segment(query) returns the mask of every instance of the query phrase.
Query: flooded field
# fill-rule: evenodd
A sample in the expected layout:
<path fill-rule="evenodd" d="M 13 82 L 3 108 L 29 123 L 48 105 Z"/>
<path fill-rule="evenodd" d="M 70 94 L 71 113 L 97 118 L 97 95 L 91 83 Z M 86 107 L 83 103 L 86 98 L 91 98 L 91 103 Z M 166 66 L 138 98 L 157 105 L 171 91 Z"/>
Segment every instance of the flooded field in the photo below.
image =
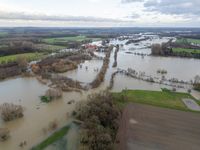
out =
<path fill-rule="evenodd" d="M 88 83 L 92 82 L 98 73 L 98 72 L 102 66 L 103 62 L 102 60 L 92 60 L 90 61 L 85 61 L 85 62 L 80 64 L 78 68 L 78 69 L 66 72 L 66 73 L 61 74 L 61 75 L 66 76 L 74 80 L 77 80 L 81 82 Z"/>
<path fill-rule="evenodd" d="M 77 102 L 86 99 L 87 95 L 105 89 L 109 86 L 110 80 L 112 73 L 118 69 L 125 69 L 131 68 L 145 73 L 150 76 L 158 77 L 162 76 L 156 73 L 158 69 L 166 69 L 168 74 L 164 75 L 168 78 L 177 78 L 180 80 L 189 81 L 194 79 L 195 75 L 200 74 L 200 69 L 197 68 L 200 66 L 200 60 L 196 59 L 192 59 L 172 57 L 154 57 L 149 55 L 151 51 L 149 47 L 152 43 L 160 43 L 168 41 L 170 38 L 161 38 L 155 36 L 150 40 L 143 41 L 136 45 L 134 44 L 120 46 L 117 59 L 117 68 L 112 67 L 114 60 L 114 51 L 111 53 L 109 67 L 106 73 L 104 81 L 99 88 L 80 93 L 74 92 L 70 92 L 64 93 L 63 98 L 48 104 L 44 103 L 41 103 L 40 98 L 48 88 L 48 86 L 42 84 L 35 79 L 37 78 L 17 78 L 5 80 L 0 82 L 0 103 L 9 102 L 22 105 L 24 108 L 24 118 L 5 123 L 0 120 L 0 127 L 6 127 L 10 130 L 11 138 L 7 141 L 3 143 L 0 143 L 0 149 L 5 150 L 16 150 L 21 149 L 18 144 L 26 139 L 28 145 L 24 149 L 29 149 L 34 145 L 38 143 L 49 135 L 50 133 L 43 134 L 43 128 L 48 127 L 49 122 L 57 120 L 59 128 L 63 126 L 70 120 L 68 116 L 74 109 Z M 88 84 L 93 81 L 101 68 L 103 60 L 92 59 L 92 60 L 86 61 L 80 64 L 77 69 L 62 74 L 62 75 L 81 82 L 84 84 Z M 113 91 L 120 91 L 126 88 L 131 89 L 137 89 L 154 90 L 158 91 L 162 88 L 172 88 L 170 87 L 146 82 L 131 78 L 121 75 L 117 75 L 114 79 L 114 84 Z M 110 44 L 124 44 L 126 41 L 113 40 Z M 72 138 L 77 127 L 74 127 L 70 134 Z M 192 92 L 200 99 L 200 93 L 193 91 Z M 139 55 L 135 55 L 134 53 L 139 53 L 148 55 L 143 57 Z M 104 57 L 104 53 L 94 53 L 99 56 Z M 67 103 L 72 100 L 76 101 L 72 105 Z M 56 149 L 53 145 L 49 149 L 53 150 Z M 176 90 L 186 92 L 188 89 L 178 90 Z M 68 149 L 76 149 L 71 147 Z M 125 53 L 127 52 L 134 52 L 132 53 Z"/>

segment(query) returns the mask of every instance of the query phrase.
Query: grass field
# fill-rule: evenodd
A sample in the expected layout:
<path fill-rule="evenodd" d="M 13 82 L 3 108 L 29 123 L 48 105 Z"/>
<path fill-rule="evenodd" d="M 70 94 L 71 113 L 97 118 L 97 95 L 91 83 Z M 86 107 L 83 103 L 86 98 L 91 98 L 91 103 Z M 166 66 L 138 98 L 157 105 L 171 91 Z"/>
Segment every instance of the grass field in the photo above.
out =
<path fill-rule="evenodd" d="M 181 44 L 186 43 L 188 43 L 187 39 L 183 38 L 179 38 L 181 39 L 177 39 L 176 42 L 177 43 Z"/>
<path fill-rule="evenodd" d="M 182 39 L 177 39 L 176 42 L 181 44 L 182 43 L 189 43 L 200 44 L 200 39 L 196 39 L 184 38 L 180 38 Z"/>
<path fill-rule="evenodd" d="M 198 50 L 192 49 L 178 48 L 173 48 L 172 51 L 175 52 L 181 53 L 182 52 L 189 53 L 200 54 L 200 49 Z"/>
<path fill-rule="evenodd" d="M 60 139 L 65 135 L 66 135 L 70 128 L 70 126 L 66 126 L 62 128 L 58 131 L 54 133 L 49 137 L 45 140 L 36 146 L 31 149 L 33 150 L 43 150 L 44 149 L 49 145 Z"/>
<path fill-rule="evenodd" d="M 6 32 L 1 32 L 0 30 L 0 37 L 4 37 L 5 36 L 9 34 Z"/>
<path fill-rule="evenodd" d="M 194 99 L 190 94 L 186 93 L 178 93 L 165 90 L 161 92 L 157 91 L 152 91 L 134 90 L 125 90 L 120 93 L 113 93 L 113 94 L 116 99 L 117 104 L 122 108 L 128 103 L 131 102 L 139 103 L 143 104 L 147 104 L 155 106 L 180 110 L 186 111 L 190 111 L 184 104 L 182 101 L 182 98 L 190 98 Z"/>
<path fill-rule="evenodd" d="M 55 45 L 45 44 L 37 44 L 35 45 L 37 48 L 38 49 L 45 52 L 55 52 L 66 48 L 67 47 Z"/>
<path fill-rule="evenodd" d="M 26 61 L 31 61 L 39 59 L 43 56 L 44 56 L 43 53 L 25 53 L 23 54 L 18 54 L 14 55 L 4 56 L 0 57 L 0 64 L 4 63 L 13 62 L 17 60 L 17 58 L 22 57 L 24 57 L 28 60 Z"/>
<path fill-rule="evenodd" d="M 100 40 L 100 38 L 88 38 L 85 36 L 76 36 L 74 37 L 67 37 L 53 38 L 49 38 L 43 39 L 44 42 L 49 44 L 53 44 L 57 42 L 65 42 L 72 41 L 76 41 L 80 42 L 86 40 L 94 40 L 94 41 L 96 40 Z"/>
<path fill-rule="evenodd" d="M 6 45 L 0 45 L 0 48 L 5 48 L 9 46 Z"/>
<path fill-rule="evenodd" d="M 191 43 L 200 44 L 200 39 L 187 39 L 187 41 Z"/>

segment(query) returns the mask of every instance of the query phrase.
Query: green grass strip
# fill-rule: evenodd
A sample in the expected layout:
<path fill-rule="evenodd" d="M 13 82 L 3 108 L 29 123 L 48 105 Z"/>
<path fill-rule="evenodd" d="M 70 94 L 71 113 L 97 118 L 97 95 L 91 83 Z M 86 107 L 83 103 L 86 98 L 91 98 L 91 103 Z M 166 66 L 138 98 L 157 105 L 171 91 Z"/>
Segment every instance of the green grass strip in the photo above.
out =
<path fill-rule="evenodd" d="M 193 112 L 193 111 L 188 109 L 182 101 L 182 98 L 190 98 L 196 100 L 190 94 L 186 93 L 181 93 L 169 91 L 165 90 L 161 92 L 159 91 L 153 91 L 135 90 L 125 90 L 119 93 L 113 93 L 114 98 L 115 96 L 116 101 L 115 101 L 117 105 L 121 108 L 122 108 L 129 103 L 133 102 L 136 103 L 146 104 L 160 107 L 173 109 L 185 111 L 189 111 Z M 196 99 L 197 103 L 200 103 L 197 101 Z"/>
<path fill-rule="evenodd" d="M 70 128 L 70 126 L 68 125 L 64 127 L 54 133 L 49 137 L 45 140 L 36 146 L 31 149 L 32 150 L 42 150 L 46 148 L 48 146 L 60 139 L 64 136 L 66 135 Z"/>

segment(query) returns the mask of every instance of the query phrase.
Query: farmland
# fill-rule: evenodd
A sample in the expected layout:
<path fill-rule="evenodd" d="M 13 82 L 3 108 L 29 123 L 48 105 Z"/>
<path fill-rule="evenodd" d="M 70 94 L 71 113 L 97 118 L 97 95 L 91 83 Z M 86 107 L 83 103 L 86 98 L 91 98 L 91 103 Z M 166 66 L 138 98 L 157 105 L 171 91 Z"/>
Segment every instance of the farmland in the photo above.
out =
<path fill-rule="evenodd" d="M 26 53 L 24 54 L 18 54 L 14 55 L 4 56 L 0 57 L 0 64 L 2 64 L 10 62 L 14 62 L 18 59 L 17 58 L 21 57 L 25 57 L 28 61 L 32 61 L 38 59 L 39 59 L 44 55 L 41 53 Z"/>
<path fill-rule="evenodd" d="M 191 43 L 196 44 L 200 44 L 200 39 L 184 38 L 179 38 L 181 39 L 177 39 L 176 42 L 180 44 L 185 43 Z"/>
<path fill-rule="evenodd" d="M 115 98 L 116 97 L 118 105 L 123 108 L 125 105 L 131 102 L 145 104 L 161 107 L 165 108 L 178 109 L 176 110 L 190 111 L 184 104 L 182 101 L 182 98 L 191 98 L 193 97 L 189 94 L 185 93 L 178 93 L 165 90 L 161 91 L 163 92 L 156 91 L 152 91 L 134 90 L 125 90 L 120 93 L 114 93 Z"/>
<path fill-rule="evenodd" d="M 88 40 L 95 40 L 93 41 L 97 40 L 101 40 L 98 38 L 88 38 L 85 36 L 80 36 L 82 35 L 78 36 L 66 37 L 53 38 L 49 38 L 43 39 L 44 42 L 50 44 L 55 44 L 57 42 L 61 42 L 61 43 L 73 41 L 80 42 Z"/>
<path fill-rule="evenodd" d="M 199 140 L 200 136 L 199 132 L 200 130 L 200 121 L 199 114 L 180 111 L 168 109 L 164 109 L 157 107 L 139 104 L 130 104 L 124 109 L 120 125 L 117 138 L 119 142 L 115 149 L 118 150 L 124 149 L 129 150 L 145 150 L 149 149 L 154 150 L 175 150 L 179 149 L 184 150 L 192 149 L 194 150 L 198 150 L 200 146 Z"/>
<path fill-rule="evenodd" d="M 8 33 L 6 32 L 1 32 L 0 30 L 0 37 L 3 37 L 8 35 Z"/>
<path fill-rule="evenodd" d="M 174 48 L 171 50 L 175 53 L 184 53 L 182 52 L 186 53 L 189 53 L 200 54 L 200 50 L 193 49 L 181 48 Z"/>

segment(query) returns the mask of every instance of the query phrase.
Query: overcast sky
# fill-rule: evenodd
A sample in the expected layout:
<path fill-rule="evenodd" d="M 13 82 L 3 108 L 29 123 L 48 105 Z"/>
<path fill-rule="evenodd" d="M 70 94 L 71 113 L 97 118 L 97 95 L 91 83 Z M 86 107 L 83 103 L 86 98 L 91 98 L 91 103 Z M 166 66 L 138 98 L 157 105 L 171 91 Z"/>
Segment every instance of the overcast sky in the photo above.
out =
<path fill-rule="evenodd" d="M 0 0 L 0 26 L 24 26 L 67 27 L 126 27 L 124 26 L 133 27 L 200 27 L 200 0 Z"/>

